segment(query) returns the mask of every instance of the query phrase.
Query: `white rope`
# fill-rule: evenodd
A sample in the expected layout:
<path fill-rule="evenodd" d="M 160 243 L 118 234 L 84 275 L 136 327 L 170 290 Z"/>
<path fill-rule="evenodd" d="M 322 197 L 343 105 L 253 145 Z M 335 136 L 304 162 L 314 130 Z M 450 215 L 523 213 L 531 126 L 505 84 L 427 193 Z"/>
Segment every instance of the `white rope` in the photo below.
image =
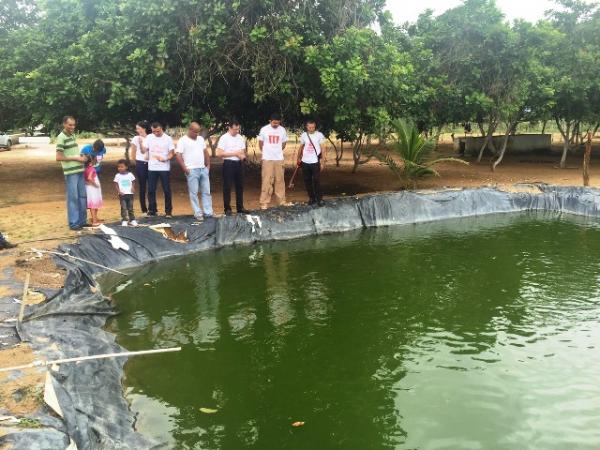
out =
<path fill-rule="evenodd" d="M 36 367 L 44 367 L 69 363 L 101 359 L 120 357 L 125 357 L 145 355 L 180 351 L 182 347 L 176 347 L 172 348 L 156 349 L 149 350 L 121 352 L 86 356 L 60 359 L 51 361 L 38 360 L 28 364 L 4 368 L 0 368 L 0 372 L 18 370 Z"/>
<path fill-rule="evenodd" d="M 119 271 L 103 265 L 74 256 L 68 253 L 63 253 L 52 251 L 36 249 L 32 247 L 29 253 L 50 254 L 63 257 L 68 257 L 80 261 L 102 268 L 113 272 L 122 275 L 127 275 L 124 273 Z"/>

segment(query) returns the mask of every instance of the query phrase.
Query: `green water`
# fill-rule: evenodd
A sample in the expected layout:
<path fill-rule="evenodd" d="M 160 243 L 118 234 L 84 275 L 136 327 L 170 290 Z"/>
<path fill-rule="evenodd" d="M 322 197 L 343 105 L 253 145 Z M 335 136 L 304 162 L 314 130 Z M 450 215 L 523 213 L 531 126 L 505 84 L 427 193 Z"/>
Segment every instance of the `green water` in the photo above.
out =
<path fill-rule="evenodd" d="M 600 449 L 600 226 L 580 219 L 507 215 L 423 225 L 374 230 L 295 241 L 227 249 L 153 266 L 137 272 L 132 281 L 118 287 L 113 296 L 122 314 L 109 322 L 108 329 L 116 333 L 121 344 L 131 350 L 182 345 L 182 353 L 135 358 L 126 363 L 126 395 L 138 416 L 137 429 L 165 443 L 165 449 L 359 449 Z M 201 407 L 219 410 L 212 415 L 201 412 Z M 291 427 L 294 421 L 305 421 L 304 427 Z"/>

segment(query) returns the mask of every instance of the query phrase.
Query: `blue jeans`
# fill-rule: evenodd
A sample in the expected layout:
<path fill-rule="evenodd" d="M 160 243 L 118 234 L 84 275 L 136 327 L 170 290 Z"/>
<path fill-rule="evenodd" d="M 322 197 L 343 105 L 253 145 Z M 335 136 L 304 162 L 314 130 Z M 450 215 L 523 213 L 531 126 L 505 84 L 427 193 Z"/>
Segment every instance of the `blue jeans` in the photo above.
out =
<path fill-rule="evenodd" d="M 87 223 L 87 200 L 85 184 L 84 173 L 80 171 L 80 173 L 65 175 L 66 190 L 67 198 L 67 210 L 69 227 L 72 228 L 83 226 Z"/>
<path fill-rule="evenodd" d="M 191 169 L 190 173 L 187 177 L 188 188 L 190 200 L 195 216 L 197 217 L 202 215 L 202 210 L 199 204 L 198 193 L 199 189 L 202 197 L 202 204 L 205 216 L 213 216 L 212 201 L 210 190 L 209 170 L 206 168 L 198 168 L 196 169 Z"/>

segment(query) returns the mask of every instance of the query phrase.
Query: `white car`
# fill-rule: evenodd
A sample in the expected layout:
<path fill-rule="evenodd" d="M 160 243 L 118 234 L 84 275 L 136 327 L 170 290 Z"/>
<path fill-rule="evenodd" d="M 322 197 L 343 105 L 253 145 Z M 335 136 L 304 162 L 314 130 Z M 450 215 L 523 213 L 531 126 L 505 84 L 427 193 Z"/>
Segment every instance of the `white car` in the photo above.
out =
<path fill-rule="evenodd" d="M 4 132 L 0 131 L 0 148 L 4 147 L 10 149 L 11 146 L 13 142 L 12 141 L 10 135 Z"/>

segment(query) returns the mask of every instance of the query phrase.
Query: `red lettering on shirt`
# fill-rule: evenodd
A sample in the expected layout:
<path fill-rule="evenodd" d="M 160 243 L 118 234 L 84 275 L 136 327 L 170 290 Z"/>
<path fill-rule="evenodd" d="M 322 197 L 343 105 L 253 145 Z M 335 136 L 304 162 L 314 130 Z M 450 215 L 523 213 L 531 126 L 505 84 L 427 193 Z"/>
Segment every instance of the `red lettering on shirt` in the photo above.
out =
<path fill-rule="evenodd" d="M 280 139 L 280 136 L 278 135 L 268 135 L 269 144 L 278 144 Z"/>

